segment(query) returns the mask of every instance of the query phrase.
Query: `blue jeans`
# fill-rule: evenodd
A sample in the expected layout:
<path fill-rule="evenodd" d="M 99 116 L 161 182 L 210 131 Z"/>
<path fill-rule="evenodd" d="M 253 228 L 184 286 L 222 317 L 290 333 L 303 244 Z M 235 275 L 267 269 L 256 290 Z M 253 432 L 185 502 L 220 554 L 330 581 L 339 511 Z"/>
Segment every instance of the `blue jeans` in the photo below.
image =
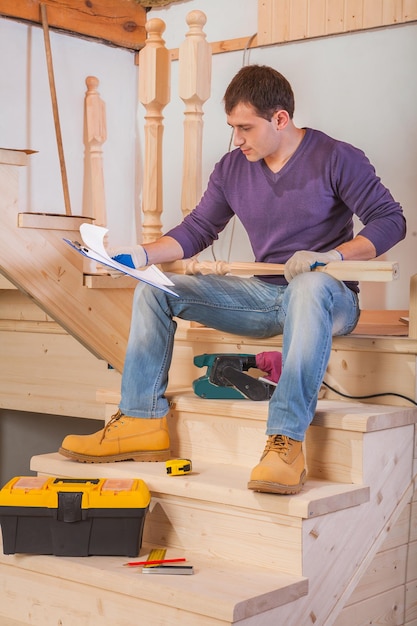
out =
<path fill-rule="evenodd" d="M 175 275 L 171 277 L 176 286 L 172 288 L 180 297 L 176 297 L 140 282 L 135 291 L 130 332 L 123 373 L 120 409 L 125 415 L 141 418 L 159 418 L 167 414 L 169 405 L 165 396 L 171 362 L 176 323 L 173 317 L 195 321 L 224 332 L 257 338 L 266 338 L 283 333 L 283 367 L 281 377 L 270 401 L 266 434 L 283 434 L 301 442 L 314 415 L 319 391 L 330 356 L 332 335 L 342 335 L 353 331 L 359 316 L 358 296 L 341 282 L 322 272 L 310 272 L 298 275 L 286 286 L 271 285 L 256 278 L 243 278 L 232 276 L 202 275 Z"/>

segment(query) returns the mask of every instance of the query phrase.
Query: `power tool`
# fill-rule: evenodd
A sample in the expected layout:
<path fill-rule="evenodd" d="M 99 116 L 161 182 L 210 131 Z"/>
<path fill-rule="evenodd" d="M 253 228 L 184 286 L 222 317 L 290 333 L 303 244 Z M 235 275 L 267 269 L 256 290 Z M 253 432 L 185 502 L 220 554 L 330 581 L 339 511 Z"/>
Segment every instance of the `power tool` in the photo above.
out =
<path fill-rule="evenodd" d="M 194 364 L 198 367 L 207 367 L 207 373 L 193 382 L 193 389 L 196 395 L 209 399 L 248 399 L 256 401 L 262 401 L 270 399 L 275 389 L 275 381 L 257 377 L 244 373 L 251 369 L 264 369 L 259 367 L 260 362 L 266 359 L 259 359 L 260 355 L 248 354 L 233 354 L 225 353 L 209 354 L 205 353 L 194 357 Z M 281 354 L 277 353 L 262 353 L 276 355 L 274 365 L 277 358 L 281 364 Z"/>

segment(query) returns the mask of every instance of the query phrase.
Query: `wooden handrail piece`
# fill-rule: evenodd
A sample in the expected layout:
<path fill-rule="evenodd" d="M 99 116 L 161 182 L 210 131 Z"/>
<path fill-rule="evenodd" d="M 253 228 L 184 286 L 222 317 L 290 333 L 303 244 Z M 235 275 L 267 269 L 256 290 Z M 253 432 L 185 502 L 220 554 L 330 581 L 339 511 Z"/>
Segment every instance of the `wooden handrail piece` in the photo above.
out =
<path fill-rule="evenodd" d="M 194 259 L 190 259 L 163 264 L 162 269 L 167 272 L 186 274 L 215 274 L 222 275 L 231 274 L 245 276 L 268 275 L 284 275 L 284 264 L 278 264 L 246 262 L 204 261 L 200 262 Z M 399 275 L 399 267 L 397 262 L 379 261 L 340 261 L 331 262 L 324 266 L 319 266 L 313 271 L 325 272 L 338 279 L 346 281 L 385 282 L 397 279 Z"/>

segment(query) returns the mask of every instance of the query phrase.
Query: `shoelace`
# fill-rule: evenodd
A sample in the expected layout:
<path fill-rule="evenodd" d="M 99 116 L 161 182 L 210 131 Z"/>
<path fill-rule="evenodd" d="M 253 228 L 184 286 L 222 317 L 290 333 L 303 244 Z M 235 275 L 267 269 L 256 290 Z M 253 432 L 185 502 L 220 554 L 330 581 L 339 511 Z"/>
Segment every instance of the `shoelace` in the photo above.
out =
<path fill-rule="evenodd" d="M 265 449 L 264 454 L 270 451 L 275 451 L 279 453 L 284 452 L 288 452 L 290 448 L 290 438 L 283 435 L 278 434 L 276 435 L 270 435 L 267 440 Z"/>
<path fill-rule="evenodd" d="M 107 432 L 112 425 L 113 425 L 123 417 L 123 414 L 120 409 L 119 409 L 116 414 L 113 415 L 105 426 L 103 430 L 102 436 L 100 440 L 100 444 L 102 442 L 105 437 Z"/>

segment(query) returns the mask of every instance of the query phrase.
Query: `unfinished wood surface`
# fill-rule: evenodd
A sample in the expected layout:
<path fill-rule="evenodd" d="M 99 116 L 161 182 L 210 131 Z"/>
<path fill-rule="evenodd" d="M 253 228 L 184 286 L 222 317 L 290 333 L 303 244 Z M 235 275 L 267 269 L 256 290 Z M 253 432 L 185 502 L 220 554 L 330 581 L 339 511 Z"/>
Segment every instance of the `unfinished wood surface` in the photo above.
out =
<path fill-rule="evenodd" d="M 0 289 L 4 290 L 17 289 L 15 285 L 8 280 L 1 274 L 0 275 Z"/>
<path fill-rule="evenodd" d="M 101 99 L 98 89 L 99 81 L 95 76 L 88 76 L 85 81 L 87 88 L 84 100 L 84 126 L 83 130 L 84 152 L 83 193 L 82 214 L 93 219 L 96 226 L 107 227 L 107 218 L 103 166 L 103 145 L 107 138 L 105 102 Z M 87 258 L 83 259 L 83 270 L 85 274 L 90 275 L 99 274 L 108 275 L 108 269 L 93 260 Z M 104 243 L 108 244 L 108 235 L 104 236 Z"/>
<path fill-rule="evenodd" d="M 359 321 L 352 334 L 359 335 L 372 335 L 395 336 L 409 336 L 409 325 L 407 321 L 409 314 L 409 310 L 361 310 Z"/>
<path fill-rule="evenodd" d="M 152 242 L 162 235 L 163 187 L 162 188 L 163 158 L 162 148 L 163 144 L 163 110 L 170 100 L 170 65 L 169 56 L 162 35 L 165 30 L 165 24 L 160 18 L 153 18 L 146 23 L 147 38 L 145 47 L 140 54 L 139 83 L 139 100 L 145 108 L 145 140 L 143 182 L 142 205 L 143 218 L 142 229 L 144 243 Z"/>
<path fill-rule="evenodd" d="M 410 292 L 409 315 L 409 334 L 410 338 L 417 339 L 417 274 L 414 274 L 410 280 Z"/>
<path fill-rule="evenodd" d="M 168 271 L 187 274 L 208 274 L 212 273 L 221 275 L 232 274 L 244 276 L 263 275 L 284 275 L 285 264 L 245 262 L 205 261 L 199 261 L 195 259 L 191 259 L 163 264 L 163 270 Z M 337 262 L 331 262 L 324 266 L 318 266 L 314 271 L 327 273 L 340 280 L 387 282 L 398 278 L 399 272 L 398 263 L 385 261 L 341 261 Z"/>
<path fill-rule="evenodd" d="M 32 623 L 53 626 L 60 622 L 87 623 L 109 626 L 120 623 L 126 626 L 137 626 L 139 613 L 142 623 L 160 625 L 177 623 L 186 626 L 226 626 L 306 594 L 308 585 L 306 579 L 277 573 L 271 577 L 271 570 L 254 565 L 237 567 L 225 559 L 218 560 L 203 555 L 192 554 L 195 576 L 154 576 L 144 576 L 135 568 L 122 567 L 127 559 L 118 557 L 60 557 L 30 555 L 0 556 L 1 567 L 0 572 L 2 586 L 5 591 L 0 613 L 25 620 L 31 615 Z M 174 557 L 185 554 L 173 550 L 169 553 Z M 140 554 L 149 554 L 149 548 L 145 547 Z"/>
<path fill-rule="evenodd" d="M 80 225 L 85 222 L 92 223 L 93 220 L 84 216 L 68 216 L 61 214 L 31 213 L 18 213 L 18 223 L 19 228 L 25 228 L 58 231 L 74 231 L 79 233 Z"/>
<path fill-rule="evenodd" d="M 386 530 L 392 526 L 409 500 L 413 485 L 410 460 L 412 444 L 412 426 L 365 435 L 364 462 L 367 466 L 365 480 L 371 486 L 369 503 L 314 520 L 307 520 L 303 526 L 304 536 L 304 572 L 309 578 L 309 598 L 300 599 L 294 607 L 284 606 L 280 612 L 281 623 L 291 626 L 310 623 L 313 615 L 316 623 L 328 626 L 334 623 L 335 619 L 368 568 L 381 546 L 386 535 Z M 399 455 L 385 455 L 388 446 L 392 450 L 392 444 L 396 449 Z M 350 557 L 345 560 L 342 555 L 347 552 Z M 329 559 L 332 563 L 330 577 Z M 328 567 L 322 567 L 327 561 Z"/>
<path fill-rule="evenodd" d="M 116 389 L 120 389 L 120 375 L 114 370 L 109 369 L 104 361 L 99 360 L 70 335 L 50 328 L 51 322 L 38 323 L 35 329 L 35 322 L 15 324 L 15 329 L 6 329 L 0 320 L 0 338 L 2 357 L 0 361 L 0 408 L 37 413 L 105 420 L 105 407 L 96 401 L 97 388 L 103 385 Z M 26 332 L 20 332 L 22 325 Z"/>
<path fill-rule="evenodd" d="M 77 238 L 80 229 L 54 231 L 36 228 L 21 228 L 17 227 L 18 217 L 18 167 L 4 164 L 0 165 L 0 260 L 2 273 L 6 278 L 10 277 L 17 286 L 31 297 L 41 308 L 95 355 L 114 366 L 118 372 L 122 370 L 130 323 L 133 290 L 95 290 L 87 289 L 83 286 L 82 257 L 62 241 L 63 237 L 71 239 Z M 59 220 L 65 220 L 67 216 L 61 216 Z M 72 216 L 67 220 L 75 220 Z"/>
<path fill-rule="evenodd" d="M 185 104 L 184 135 L 184 150 L 182 176 L 182 192 L 181 207 L 184 218 L 196 206 L 202 196 L 202 152 L 203 130 L 203 104 L 210 97 L 211 85 L 211 49 L 203 29 L 207 19 L 205 14 L 201 11 L 196 10 L 189 13 L 186 18 L 189 29 L 179 51 L 179 95 Z"/>
<path fill-rule="evenodd" d="M 377 0 L 373 1 L 365 0 L 321 0 L 313 2 L 309 0 L 258 0 L 258 22 L 257 41 L 258 45 L 268 45 L 285 42 L 305 39 L 399 24 L 417 20 L 417 0 Z"/>
<path fill-rule="evenodd" d="M 48 19 L 50 27 L 70 34 L 99 40 L 103 42 L 134 50 L 142 49 L 145 39 L 146 10 L 133 0 L 95 0 L 91 2 L 83 0 L 43 0 L 48 9 Z M 0 0 L 0 15 L 26 22 L 40 24 L 40 0 Z"/>
<path fill-rule="evenodd" d="M 301 504 L 309 502 L 304 510 L 302 530 L 303 560 L 303 572 L 308 572 L 309 584 L 309 596 L 275 609 L 274 623 L 284 623 L 293 626 L 305 623 L 314 615 L 317 623 L 323 624 L 334 609 L 334 602 L 346 602 L 350 582 L 364 554 L 366 555 L 362 571 L 358 573 L 358 582 L 371 563 L 385 536 L 383 529 L 392 525 L 397 504 L 401 503 L 404 484 L 410 481 L 410 454 L 413 439 L 408 436 L 411 425 L 404 433 L 402 428 L 370 434 L 366 452 L 370 460 L 368 464 L 371 502 L 364 500 L 360 506 L 350 506 L 342 510 L 329 507 L 330 502 L 342 504 L 341 494 L 336 498 L 323 497 L 326 483 L 309 481 L 302 493 L 294 497 L 272 498 L 265 494 L 248 494 L 241 467 L 221 466 L 211 463 L 197 465 L 193 474 L 177 481 L 167 476 L 159 464 L 141 464 L 141 475 L 150 486 L 155 503 L 153 522 L 147 531 L 153 545 L 161 535 L 177 550 L 187 545 L 203 547 L 206 541 L 212 555 L 235 549 L 232 543 L 245 545 L 241 555 L 233 560 L 234 565 L 252 551 L 252 540 L 257 535 L 260 542 L 256 560 L 262 559 L 271 549 L 270 542 L 265 542 L 264 530 L 268 537 L 277 535 L 277 524 L 287 524 L 287 537 L 291 536 L 297 526 L 294 516 L 301 513 Z M 32 468 L 41 473 L 65 475 L 82 472 L 83 468 L 67 459 L 60 460 L 58 455 L 43 455 L 32 460 Z M 100 471 L 113 476 L 130 475 L 136 464 L 107 464 L 102 468 L 92 467 L 93 472 Z M 292 556 L 284 559 L 285 566 L 296 566 L 294 538 L 283 550 Z M 390 440 L 390 452 L 397 451 L 388 458 L 381 454 L 385 447 Z M 251 508 L 254 518 L 250 522 L 242 512 Z M 222 502 L 226 508 L 221 518 L 219 506 Z M 239 514 L 236 520 L 232 520 L 234 506 Z M 202 505 L 205 499 L 205 504 L 200 513 L 198 502 Z M 338 489 L 353 487 L 339 484 Z M 188 505 L 192 508 L 193 514 L 190 519 Z M 208 532 L 214 526 L 216 533 Z M 233 542 L 228 536 L 233 532 Z M 200 434 L 194 430 L 194 437 Z"/>
<path fill-rule="evenodd" d="M 106 110 L 105 103 L 101 98 L 98 90 L 99 82 L 98 78 L 94 76 L 88 76 L 85 81 L 87 89 L 84 100 L 84 130 L 83 134 L 84 146 L 83 204 L 82 209 L 83 216 L 94 218 L 94 224 L 100 226 L 107 226 L 107 219 L 103 167 L 103 145 L 107 139 L 106 116 Z"/>

